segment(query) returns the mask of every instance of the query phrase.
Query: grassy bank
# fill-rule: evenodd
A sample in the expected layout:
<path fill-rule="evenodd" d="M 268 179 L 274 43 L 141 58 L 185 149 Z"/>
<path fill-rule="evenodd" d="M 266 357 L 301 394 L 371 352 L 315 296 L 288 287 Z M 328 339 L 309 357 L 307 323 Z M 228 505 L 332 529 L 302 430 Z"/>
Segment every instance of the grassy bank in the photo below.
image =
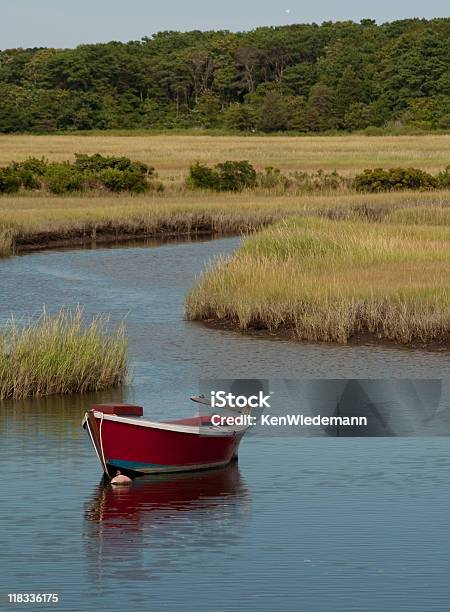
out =
<path fill-rule="evenodd" d="M 7 196 L 0 197 L 0 254 L 8 255 L 21 249 L 78 244 L 89 244 L 93 242 L 112 242 L 133 237 L 148 237 L 166 235 L 226 234 L 252 231 L 287 216 L 302 214 L 320 214 L 344 218 L 355 214 L 379 216 L 398 209 L 441 206 L 450 199 L 450 191 L 434 192 L 411 192 L 380 194 L 310 194 L 299 197 L 293 195 L 277 196 L 251 193 L 231 194 L 189 193 L 182 196 L 113 196 L 105 197 L 79 196 L 70 197 L 40 196 L 21 197 Z"/>
<path fill-rule="evenodd" d="M 83 325 L 81 309 L 73 312 L 61 311 L 55 318 L 44 312 L 37 320 L 22 324 L 12 319 L 0 328 L 0 399 L 16 399 L 32 396 L 42 396 L 60 393 L 72 393 L 104 389 L 121 384 L 124 380 L 127 368 L 125 331 L 121 328 L 110 334 L 107 330 L 107 320 L 102 317 L 96 317 L 87 325 Z"/>
<path fill-rule="evenodd" d="M 380 338 L 406 344 L 415 343 L 447 343 L 450 331 L 450 210 L 438 207 L 427 211 L 399 210 L 386 214 L 382 223 L 348 219 L 344 221 L 308 217 L 285 220 L 247 239 L 237 253 L 229 260 L 221 260 L 205 273 L 187 298 L 186 310 L 188 318 L 225 323 L 240 329 L 263 329 L 273 333 L 287 332 L 298 340 L 346 342 L 353 336 L 368 333 Z"/>

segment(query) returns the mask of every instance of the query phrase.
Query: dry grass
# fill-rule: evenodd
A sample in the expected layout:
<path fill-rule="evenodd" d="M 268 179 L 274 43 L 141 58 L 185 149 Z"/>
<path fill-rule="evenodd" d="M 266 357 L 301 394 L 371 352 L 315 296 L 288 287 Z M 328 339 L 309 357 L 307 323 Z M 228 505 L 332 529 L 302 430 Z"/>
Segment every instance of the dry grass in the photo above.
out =
<path fill-rule="evenodd" d="M 45 312 L 36 320 L 21 325 L 13 318 L 0 329 L 0 399 L 12 398 L 16 399 L 32 396 L 41 396 L 59 393 L 71 393 L 105 389 L 123 382 L 127 371 L 126 342 L 122 326 L 113 333 L 107 333 L 107 319 L 100 316 L 93 319 L 88 326 L 83 324 L 82 313 L 80 309 L 73 312 L 61 311 L 55 318 Z"/>
<path fill-rule="evenodd" d="M 266 329 L 272 332 L 291 331 L 298 340 L 347 342 L 354 334 L 371 333 L 381 338 L 407 344 L 415 342 L 448 342 L 450 331 L 450 226 L 376 223 L 309 218 L 294 218 L 267 229 L 246 240 L 240 250 L 229 260 L 222 260 L 204 274 L 187 298 L 186 311 L 189 319 L 227 321 L 244 330 L 250 328 Z"/>
<path fill-rule="evenodd" d="M 178 182 L 185 176 L 191 163 L 197 160 L 211 164 L 229 160 L 247 159 L 259 169 L 269 166 L 275 166 L 286 172 L 298 170 L 311 171 L 322 169 L 331 171 L 335 169 L 344 174 L 351 175 L 366 167 L 414 166 L 433 172 L 439 171 L 450 162 L 450 135 L 396 136 L 371 137 L 358 135 L 332 137 L 250 136 L 164 135 L 141 135 L 119 136 L 98 133 L 94 135 L 0 135 L 0 166 L 14 160 L 19 161 L 31 156 L 44 156 L 53 161 L 72 159 L 75 152 L 85 153 L 120 154 L 154 165 L 162 178 Z"/>
<path fill-rule="evenodd" d="M 127 236 L 154 236 L 172 234 L 176 235 L 203 233 L 225 234 L 251 231 L 290 215 L 323 213 L 330 214 L 352 215 L 373 210 L 382 213 L 391 210 L 414 208 L 421 206 L 441 208 L 450 198 L 450 191 L 377 194 L 358 194 L 286 196 L 273 197 L 268 195 L 247 193 L 237 194 L 224 194 L 190 193 L 183 196 L 172 196 L 48 197 L 25 197 L 3 196 L 0 200 L 0 254 L 7 255 L 25 246 L 45 246 L 66 241 L 70 243 L 121 239 Z"/>
<path fill-rule="evenodd" d="M 403 224 L 426 225 L 445 226 L 449 229 L 450 225 L 450 199 L 447 199 L 447 206 L 425 206 L 406 208 L 400 208 L 388 211 L 385 219 L 391 223 Z"/>

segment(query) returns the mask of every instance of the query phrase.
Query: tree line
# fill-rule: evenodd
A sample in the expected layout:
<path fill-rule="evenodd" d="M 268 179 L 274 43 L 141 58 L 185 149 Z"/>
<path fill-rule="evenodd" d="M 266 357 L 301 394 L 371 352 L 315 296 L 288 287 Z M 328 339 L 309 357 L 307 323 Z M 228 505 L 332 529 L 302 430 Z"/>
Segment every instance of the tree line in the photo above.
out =
<path fill-rule="evenodd" d="M 284 131 L 311 132 L 407 127 L 429 130 L 450 128 L 450 18 L 429 19 L 410 19 L 381 24 L 367 18 L 357 23 L 350 21 L 257 28 L 248 32 L 210 31 L 162 32 L 138 41 L 80 45 L 74 49 L 20 48 L 0 51 L 0 132 L 51 132 L 59 130 L 124 129 L 178 129 L 193 128 L 272 132 Z"/>

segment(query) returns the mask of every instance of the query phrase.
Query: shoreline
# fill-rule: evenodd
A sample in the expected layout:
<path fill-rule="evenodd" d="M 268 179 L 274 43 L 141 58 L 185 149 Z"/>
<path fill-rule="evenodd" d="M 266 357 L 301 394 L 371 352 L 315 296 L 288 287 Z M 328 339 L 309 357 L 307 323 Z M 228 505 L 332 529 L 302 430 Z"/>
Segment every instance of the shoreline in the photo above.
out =
<path fill-rule="evenodd" d="M 231 332 L 252 338 L 257 338 L 275 341 L 285 341 L 294 342 L 298 344 L 309 344 L 334 347 L 363 346 L 382 346 L 388 348 L 393 348 L 402 349 L 406 351 L 417 350 L 435 352 L 450 353 L 450 338 L 438 343 L 417 343 L 405 344 L 383 338 L 379 338 L 376 334 L 368 332 L 353 335 L 348 340 L 346 344 L 342 343 L 327 341 L 314 341 L 300 340 L 296 337 L 294 328 L 288 328 L 280 329 L 274 332 L 264 328 L 259 329 L 250 327 L 244 330 L 240 328 L 238 324 L 228 319 L 208 319 L 187 319 L 191 323 L 198 324 L 213 330 Z"/>
<path fill-rule="evenodd" d="M 99 245 L 103 246 L 124 244 L 135 241 L 140 243 L 153 240 L 160 243 L 171 242 L 188 242 L 204 238 L 209 238 L 213 239 L 217 238 L 239 236 L 238 232 L 219 232 L 212 230 L 201 230 L 193 232 L 191 231 L 182 232 L 160 233 L 156 232 L 148 233 L 128 233 L 116 235 L 114 232 L 97 235 L 94 239 L 92 236 L 76 236 L 69 238 L 60 238 L 50 239 L 42 241 L 38 240 L 33 240 L 34 236 L 27 236 L 25 241 L 20 240 L 15 241 L 13 249 L 12 255 L 26 253 L 56 249 L 75 248 L 95 248 Z"/>

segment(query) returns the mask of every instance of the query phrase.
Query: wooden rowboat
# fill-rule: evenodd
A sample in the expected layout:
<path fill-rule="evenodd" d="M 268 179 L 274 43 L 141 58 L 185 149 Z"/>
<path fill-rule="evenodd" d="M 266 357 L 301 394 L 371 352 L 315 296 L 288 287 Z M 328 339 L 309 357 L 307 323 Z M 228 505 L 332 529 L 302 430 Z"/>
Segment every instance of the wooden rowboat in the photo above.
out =
<path fill-rule="evenodd" d="M 177 472 L 206 469 L 224 466 L 237 458 L 239 444 L 248 427 L 224 426 L 213 426 L 210 416 L 197 416 L 185 419 L 166 421 L 151 421 L 143 418 L 143 407 L 127 404 L 100 404 L 92 407 L 84 416 L 83 423 L 106 475 L 111 478 L 119 470 L 123 473 L 132 475 Z"/>

